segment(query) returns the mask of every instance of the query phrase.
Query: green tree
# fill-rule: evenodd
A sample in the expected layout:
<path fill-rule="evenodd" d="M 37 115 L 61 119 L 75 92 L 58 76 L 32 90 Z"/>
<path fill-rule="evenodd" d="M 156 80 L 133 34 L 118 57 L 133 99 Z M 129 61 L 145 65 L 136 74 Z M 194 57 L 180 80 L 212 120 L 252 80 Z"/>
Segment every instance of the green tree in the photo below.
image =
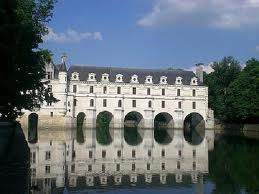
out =
<path fill-rule="evenodd" d="M 47 32 L 46 24 L 50 21 L 55 0 L 0 0 L 0 42 L 1 64 L 0 78 L 1 84 L 0 89 L 1 93 L 0 98 L 0 120 L 10 120 L 14 119 L 21 114 L 21 109 L 26 109 L 31 110 L 36 107 L 39 107 L 46 97 L 46 92 L 45 83 L 41 82 L 41 81 L 45 76 L 44 64 L 50 60 L 50 54 L 48 51 L 39 49 L 39 44 L 43 42 L 42 38 Z"/>
<path fill-rule="evenodd" d="M 220 62 L 214 62 L 212 66 L 212 67 L 214 71 L 213 72 L 209 74 L 205 74 L 204 78 L 204 82 L 206 86 L 207 85 L 209 89 L 208 93 L 209 97 L 209 107 L 213 109 L 216 117 L 222 120 L 226 120 L 227 119 L 225 115 L 226 108 L 227 106 L 226 99 L 227 89 L 230 84 L 237 78 L 240 73 L 241 69 L 239 62 L 229 55 L 228 57 L 224 57 Z"/>
<path fill-rule="evenodd" d="M 232 121 L 246 123 L 259 123 L 259 61 L 255 59 L 247 60 L 246 66 L 236 80 L 230 84 L 227 94 L 227 111 L 226 111 L 228 118 Z"/>

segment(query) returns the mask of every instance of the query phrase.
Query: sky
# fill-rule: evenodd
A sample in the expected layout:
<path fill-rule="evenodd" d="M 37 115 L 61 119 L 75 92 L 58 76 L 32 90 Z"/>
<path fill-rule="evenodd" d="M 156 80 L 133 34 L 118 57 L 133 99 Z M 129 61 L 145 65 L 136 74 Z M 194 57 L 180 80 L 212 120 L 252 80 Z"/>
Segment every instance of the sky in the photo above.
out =
<path fill-rule="evenodd" d="M 141 0 L 58 0 L 53 11 L 54 13 L 51 21 L 48 25 L 49 30 L 49 34 L 44 37 L 44 42 L 40 47 L 50 49 L 54 55 L 54 63 L 59 63 L 61 55 L 65 52 L 68 56 L 67 61 L 68 66 L 77 64 L 84 65 L 148 68 L 166 68 L 170 67 L 187 69 L 192 67 L 197 63 L 201 63 L 208 64 L 214 61 L 219 61 L 225 56 L 234 56 L 242 64 L 252 57 L 259 58 L 259 0 Z"/>

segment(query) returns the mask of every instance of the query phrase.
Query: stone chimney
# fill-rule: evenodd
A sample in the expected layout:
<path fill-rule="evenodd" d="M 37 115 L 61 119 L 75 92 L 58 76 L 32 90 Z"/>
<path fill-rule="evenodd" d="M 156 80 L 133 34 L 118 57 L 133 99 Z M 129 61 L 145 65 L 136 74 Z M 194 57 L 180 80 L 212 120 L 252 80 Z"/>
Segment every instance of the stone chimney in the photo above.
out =
<path fill-rule="evenodd" d="M 203 82 L 203 64 L 202 63 L 198 63 L 197 65 L 196 63 L 196 75 L 202 84 Z"/>

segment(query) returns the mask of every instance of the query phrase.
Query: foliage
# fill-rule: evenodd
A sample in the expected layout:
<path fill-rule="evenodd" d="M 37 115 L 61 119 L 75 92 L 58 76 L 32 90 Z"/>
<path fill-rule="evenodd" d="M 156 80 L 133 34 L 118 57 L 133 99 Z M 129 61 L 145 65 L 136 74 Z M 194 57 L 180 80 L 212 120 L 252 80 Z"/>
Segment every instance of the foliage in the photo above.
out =
<path fill-rule="evenodd" d="M 228 107 L 226 112 L 228 117 L 231 121 L 236 121 L 252 123 L 252 122 L 259 123 L 259 61 L 255 59 L 247 60 L 246 66 L 236 80 L 231 83 L 228 89 L 227 96 L 227 103 Z"/>
<path fill-rule="evenodd" d="M 45 94 L 47 91 L 42 80 L 45 76 L 44 64 L 50 60 L 48 51 L 39 49 L 39 44 L 43 42 L 42 38 L 47 32 L 46 24 L 50 21 L 55 0 L 2 0 L 0 3 L 0 49 L 2 66 L 1 67 L 0 78 L 1 84 L 0 89 L 2 93 L 0 97 L 0 113 L 1 119 L 9 120 L 14 119 L 21 114 L 21 109 L 26 109 L 31 110 L 36 107 L 39 107 L 41 103 L 45 100 Z"/>
<path fill-rule="evenodd" d="M 208 93 L 209 97 L 209 107 L 213 109 L 216 117 L 222 120 L 226 120 L 225 114 L 226 106 L 227 108 L 226 99 L 227 89 L 228 87 L 238 76 L 240 74 L 241 68 L 238 61 L 233 58 L 234 57 L 228 56 L 230 57 L 225 57 L 219 62 L 214 62 L 213 66 L 212 67 L 214 71 L 212 73 L 204 75 L 204 81 L 205 85 L 207 85 L 209 89 Z"/>

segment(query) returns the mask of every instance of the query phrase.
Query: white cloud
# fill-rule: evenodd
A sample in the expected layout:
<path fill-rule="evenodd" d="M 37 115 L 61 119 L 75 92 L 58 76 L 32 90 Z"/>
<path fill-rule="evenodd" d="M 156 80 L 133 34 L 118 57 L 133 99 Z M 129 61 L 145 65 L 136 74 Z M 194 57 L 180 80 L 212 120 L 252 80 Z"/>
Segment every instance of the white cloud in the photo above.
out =
<path fill-rule="evenodd" d="M 176 24 L 189 25 L 204 25 L 213 27 L 218 28 L 238 28 L 243 26 L 259 24 L 259 0 L 156 0 L 152 10 L 138 21 L 138 25 L 143 26 L 149 27 L 162 26 L 171 26 Z"/>
<path fill-rule="evenodd" d="M 259 45 L 256 46 L 256 51 L 259 52 Z"/>
<path fill-rule="evenodd" d="M 48 29 L 49 33 L 45 36 L 43 37 L 44 41 L 54 42 L 59 43 L 76 42 L 79 42 L 83 40 L 102 40 L 103 38 L 101 32 L 77 32 L 77 31 L 72 29 L 68 29 L 66 32 L 62 32 L 60 33 L 56 32 L 51 28 L 49 27 Z"/>
<path fill-rule="evenodd" d="M 210 73 L 214 71 L 212 68 L 212 66 L 213 62 L 212 62 L 208 64 L 203 64 L 202 67 L 203 67 L 203 71 L 207 73 Z M 196 66 L 192 66 L 192 67 L 186 69 L 186 70 L 191 71 L 193 71 L 195 74 L 196 70 Z"/>

